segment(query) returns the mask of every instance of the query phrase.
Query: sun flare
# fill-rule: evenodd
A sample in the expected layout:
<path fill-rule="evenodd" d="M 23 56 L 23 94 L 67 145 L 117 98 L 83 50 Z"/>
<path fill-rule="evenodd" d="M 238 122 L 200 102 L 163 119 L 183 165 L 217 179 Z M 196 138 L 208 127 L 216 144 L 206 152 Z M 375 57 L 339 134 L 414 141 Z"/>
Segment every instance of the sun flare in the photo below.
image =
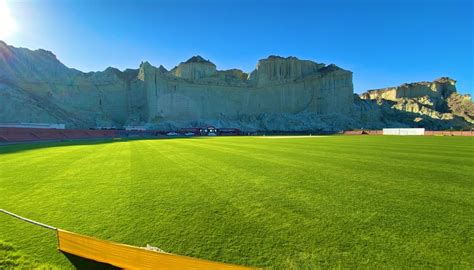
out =
<path fill-rule="evenodd" d="M 6 0 L 0 0 L 0 40 L 3 39 L 10 37 L 17 31 L 17 25 L 14 19 L 11 14 L 10 10 L 7 4 Z"/>

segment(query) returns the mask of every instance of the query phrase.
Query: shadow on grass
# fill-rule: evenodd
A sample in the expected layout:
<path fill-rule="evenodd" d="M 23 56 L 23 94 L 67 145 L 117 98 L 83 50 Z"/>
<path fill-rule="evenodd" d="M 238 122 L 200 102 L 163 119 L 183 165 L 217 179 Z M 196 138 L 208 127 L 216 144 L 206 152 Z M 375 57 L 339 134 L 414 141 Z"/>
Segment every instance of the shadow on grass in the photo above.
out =
<path fill-rule="evenodd" d="M 116 143 L 139 140 L 162 140 L 185 139 L 205 139 L 205 137 L 198 136 L 196 137 L 167 137 L 145 138 L 130 138 L 108 139 L 92 139 L 76 140 L 54 141 L 48 141 L 26 142 L 7 144 L 0 144 L 0 155 L 26 151 L 35 150 L 43 148 L 60 147 L 68 146 L 89 145 L 94 145 Z"/>
<path fill-rule="evenodd" d="M 73 264 L 76 269 L 81 270 L 110 270 L 121 269 L 114 266 L 104 263 L 97 262 L 92 260 L 90 260 L 77 256 L 66 253 L 63 253 L 68 260 Z"/>
<path fill-rule="evenodd" d="M 96 140 L 81 140 L 59 141 L 47 141 L 29 142 L 9 144 L 4 144 L 0 145 L 0 155 L 26 151 L 39 149 L 43 148 L 58 147 L 68 146 L 87 145 L 94 145 L 112 143 L 122 142 L 127 140 L 100 139 Z"/>

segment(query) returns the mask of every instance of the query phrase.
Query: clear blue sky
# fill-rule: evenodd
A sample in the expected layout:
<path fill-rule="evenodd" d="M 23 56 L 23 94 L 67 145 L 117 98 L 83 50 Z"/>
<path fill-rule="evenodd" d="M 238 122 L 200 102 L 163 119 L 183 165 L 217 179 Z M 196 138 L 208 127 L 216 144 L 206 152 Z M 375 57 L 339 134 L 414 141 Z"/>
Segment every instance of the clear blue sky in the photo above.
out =
<path fill-rule="evenodd" d="M 371 1 L 367 0 L 341 1 L 251 1 L 247 0 L 221 1 L 214 0 L 188 1 L 96 1 L 50 0 L 36 1 L 6 0 L 11 12 L 18 26 L 17 32 L 4 40 L 11 45 L 32 48 L 43 48 L 53 51 L 64 64 L 85 71 L 103 70 L 110 65 L 120 69 L 136 68 L 143 59 L 157 66 L 162 64 L 169 69 L 192 56 L 198 54 L 213 61 L 219 69 L 240 68 L 247 72 L 253 70 L 258 60 L 272 54 L 290 56 L 326 63 L 332 63 L 354 72 L 355 91 L 398 85 L 404 82 L 431 80 L 441 76 L 450 76 L 458 81 L 458 89 L 463 93 L 474 93 L 473 0 L 423 0 Z"/>

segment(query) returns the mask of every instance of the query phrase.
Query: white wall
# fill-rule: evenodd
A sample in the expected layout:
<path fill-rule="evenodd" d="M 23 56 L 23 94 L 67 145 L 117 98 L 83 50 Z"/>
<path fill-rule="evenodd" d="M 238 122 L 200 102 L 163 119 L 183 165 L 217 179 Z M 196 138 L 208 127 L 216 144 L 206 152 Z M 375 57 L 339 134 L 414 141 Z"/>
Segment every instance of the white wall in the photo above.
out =
<path fill-rule="evenodd" d="M 425 129 L 423 128 L 384 128 L 383 131 L 383 135 L 424 135 Z"/>
<path fill-rule="evenodd" d="M 125 130 L 130 131 L 145 131 L 146 129 L 146 127 L 144 126 L 124 126 Z"/>
<path fill-rule="evenodd" d="M 4 127 L 21 128 L 38 128 L 57 129 L 65 129 L 65 124 L 47 123 L 0 123 L 0 127 Z"/>

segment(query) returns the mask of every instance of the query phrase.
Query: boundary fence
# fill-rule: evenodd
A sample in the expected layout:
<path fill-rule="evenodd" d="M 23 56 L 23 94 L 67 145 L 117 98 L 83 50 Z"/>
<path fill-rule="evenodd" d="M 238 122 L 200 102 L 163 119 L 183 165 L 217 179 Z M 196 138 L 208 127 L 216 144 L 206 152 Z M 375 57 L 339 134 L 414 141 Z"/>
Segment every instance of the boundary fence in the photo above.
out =
<path fill-rule="evenodd" d="M 4 144 L 26 142 L 55 141 L 85 139 L 102 139 L 123 138 L 153 138 L 164 137 L 167 133 L 158 131 L 135 131 L 113 130 L 78 130 L 56 129 L 22 128 L 10 128 L 0 127 L 0 144 Z M 425 130 L 424 136 L 474 136 L 474 131 L 433 131 Z M 330 135 L 334 134 L 353 135 L 383 135 L 383 130 L 352 130 L 338 133 L 333 132 L 331 133 L 312 133 L 317 135 L 325 134 Z M 295 132 L 293 133 L 283 133 L 280 135 L 306 135 L 312 132 Z M 280 134 L 277 132 L 271 133 L 263 133 L 275 135 Z"/>
<path fill-rule="evenodd" d="M 190 257 L 161 252 L 139 247 L 112 242 L 70 232 L 23 217 L 0 208 L 0 212 L 21 220 L 47 229 L 56 231 L 58 242 L 58 249 L 63 252 L 99 262 L 106 263 L 124 269 L 154 269 L 158 270 L 162 269 L 175 270 L 198 270 L 202 269 L 211 270 L 239 270 L 258 269 L 253 268 L 211 261 Z"/>
<path fill-rule="evenodd" d="M 474 136 L 474 131 L 433 131 L 425 130 L 424 135 L 425 136 Z M 354 130 L 350 131 L 345 131 L 341 134 L 346 135 L 383 135 L 383 130 Z"/>

